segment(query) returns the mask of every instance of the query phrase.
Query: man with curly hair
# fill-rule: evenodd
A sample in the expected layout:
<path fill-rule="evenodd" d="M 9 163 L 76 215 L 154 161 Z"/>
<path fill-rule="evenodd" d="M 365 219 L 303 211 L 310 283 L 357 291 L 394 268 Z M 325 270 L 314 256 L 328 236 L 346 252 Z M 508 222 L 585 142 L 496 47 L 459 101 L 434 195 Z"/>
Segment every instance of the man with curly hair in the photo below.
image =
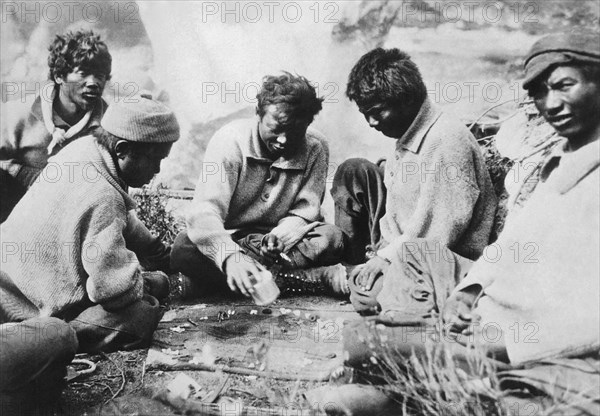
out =
<path fill-rule="evenodd" d="M 197 184 L 195 196 L 187 216 L 187 231 L 180 234 L 175 241 L 171 256 L 172 268 L 181 272 L 194 282 L 196 295 L 205 295 L 220 287 L 249 296 L 253 290 L 253 280 L 260 280 L 259 276 L 265 267 L 281 260 L 281 252 L 287 259 L 287 266 L 294 269 L 330 265 L 338 262 L 343 248 L 342 232 L 334 226 L 321 223 L 322 217 L 320 208 L 324 195 L 329 152 L 326 140 L 319 132 L 309 127 L 317 113 L 321 110 L 323 98 L 317 97 L 315 89 L 306 78 L 285 72 L 281 75 L 265 77 L 257 99 L 256 118 L 233 121 L 222 128 L 212 137 L 205 154 L 202 172 Z"/>
<path fill-rule="evenodd" d="M 98 125 L 108 105 L 101 97 L 106 83 L 110 78 L 112 59 L 107 47 L 99 36 L 90 31 L 78 31 L 56 36 L 48 48 L 50 52 L 48 59 L 50 88 L 43 88 L 38 96 L 26 96 L 2 106 L 2 129 L 0 139 L 0 165 L 2 205 L 0 211 L 0 222 L 4 221 L 27 190 L 36 180 L 48 161 L 49 157 L 56 154 L 67 144 L 80 137 L 90 134 Z"/>
<path fill-rule="evenodd" d="M 399 50 L 376 48 L 361 57 L 350 72 L 346 93 L 350 100 L 354 101 L 370 126 L 388 137 L 396 139 L 395 147 L 391 149 L 384 168 L 364 159 L 349 159 L 340 165 L 334 177 L 332 193 L 336 208 L 336 225 L 343 229 L 349 239 L 347 261 L 359 264 L 350 275 L 351 300 L 357 311 L 367 313 L 382 306 L 380 296 L 397 296 L 395 308 L 410 314 L 430 314 L 457 282 L 453 279 L 428 283 L 406 277 L 398 287 L 386 291 L 387 272 L 391 261 L 401 252 L 404 243 L 416 238 L 425 238 L 439 243 L 439 252 L 450 249 L 466 262 L 478 258 L 489 241 L 497 204 L 496 196 L 479 146 L 466 127 L 457 120 L 439 109 L 427 96 L 427 91 L 418 67 L 407 54 Z M 365 259 L 365 248 L 369 244 L 372 248 L 371 255 Z"/>

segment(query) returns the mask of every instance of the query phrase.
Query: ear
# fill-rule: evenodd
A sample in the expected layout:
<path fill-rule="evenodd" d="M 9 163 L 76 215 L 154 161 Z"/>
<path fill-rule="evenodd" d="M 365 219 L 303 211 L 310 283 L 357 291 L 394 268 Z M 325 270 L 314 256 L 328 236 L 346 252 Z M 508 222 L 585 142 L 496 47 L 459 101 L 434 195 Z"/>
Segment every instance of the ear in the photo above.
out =
<path fill-rule="evenodd" d="M 132 146 L 130 142 L 126 140 L 119 140 L 116 144 L 114 150 L 115 148 L 115 153 L 117 157 L 117 158 L 122 159 L 131 154 L 132 150 Z"/>
<path fill-rule="evenodd" d="M 54 77 L 54 80 L 55 84 L 62 85 L 64 82 L 64 78 L 62 76 L 58 76 L 58 75 Z"/>

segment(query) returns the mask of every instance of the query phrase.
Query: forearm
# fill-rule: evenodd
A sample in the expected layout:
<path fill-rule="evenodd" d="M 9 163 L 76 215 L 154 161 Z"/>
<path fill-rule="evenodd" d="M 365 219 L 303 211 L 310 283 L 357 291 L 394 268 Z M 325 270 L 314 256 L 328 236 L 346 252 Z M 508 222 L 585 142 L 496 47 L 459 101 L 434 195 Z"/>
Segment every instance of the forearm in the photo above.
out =
<path fill-rule="evenodd" d="M 233 240 L 230 234 L 225 228 L 220 216 L 216 215 L 209 210 L 202 209 L 203 204 L 197 204 L 186 218 L 188 238 L 195 244 L 199 251 L 213 261 L 214 264 L 222 271 L 225 260 L 231 255 L 244 252 L 242 248 Z"/>
<path fill-rule="evenodd" d="M 86 236 L 82 242 L 82 248 L 95 247 L 98 253 L 94 258 L 82 254 L 81 259 L 84 269 L 87 273 L 86 290 L 89 299 L 94 303 L 100 304 L 108 310 L 122 308 L 140 299 L 143 294 L 143 282 L 139 268 L 139 263 L 134 252 L 128 249 L 124 238 L 126 222 L 119 217 L 110 222 L 110 214 L 98 212 L 103 208 L 97 207 L 98 215 L 92 215 L 91 218 L 94 223 L 86 232 Z"/>
<path fill-rule="evenodd" d="M 128 213 L 128 220 L 125 232 L 125 237 L 127 248 L 135 252 L 140 262 L 146 270 L 159 270 L 170 273 L 170 249 L 161 242 L 159 238 L 153 235 L 137 216 L 133 210 Z"/>
<path fill-rule="evenodd" d="M 284 245 L 284 251 L 288 250 L 298 243 L 308 232 L 316 226 L 316 224 L 307 222 L 305 219 L 295 216 L 288 216 L 279 221 L 279 223 L 270 233 L 276 236 Z"/>

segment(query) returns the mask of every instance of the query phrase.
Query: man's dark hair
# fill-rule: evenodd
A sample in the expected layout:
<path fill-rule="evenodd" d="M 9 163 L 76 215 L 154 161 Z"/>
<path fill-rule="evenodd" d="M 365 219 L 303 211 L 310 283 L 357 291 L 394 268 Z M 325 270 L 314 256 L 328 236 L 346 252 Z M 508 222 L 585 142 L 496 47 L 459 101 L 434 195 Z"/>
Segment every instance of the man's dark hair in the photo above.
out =
<path fill-rule="evenodd" d="M 91 73 L 104 75 L 109 80 L 112 67 L 112 58 L 105 43 L 100 40 L 100 36 L 91 31 L 80 30 L 75 32 L 69 32 L 64 35 L 57 35 L 53 42 L 49 45 L 48 49 L 50 53 L 48 57 L 49 75 L 49 79 L 54 81 L 58 77 L 63 77 L 72 72 L 75 68 L 79 68 Z"/>
<path fill-rule="evenodd" d="M 396 48 L 390 49 L 377 48 L 362 56 L 352 69 L 349 75 L 346 92 L 347 97 L 354 102 L 361 108 L 371 106 L 376 103 L 384 103 L 392 105 L 415 106 L 421 106 L 427 96 L 427 91 L 418 67 L 410 58 L 408 54 Z"/>
<path fill-rule="evenodd" d="M 262 118 L 266 112 L 266 108 L 270 105 L 283 105 L 283 111 L 291 122 L 298 121 L 298 120 L 311 122 L 322 108 L 323 97 L 317 97 L 316 90 L 305 77 L 296 75 L 283 71 L 283 75 L 269 75 L 264 77 L 261 89 L 256 97 L 258 101 L 257 106 L 257 114 Z"/>

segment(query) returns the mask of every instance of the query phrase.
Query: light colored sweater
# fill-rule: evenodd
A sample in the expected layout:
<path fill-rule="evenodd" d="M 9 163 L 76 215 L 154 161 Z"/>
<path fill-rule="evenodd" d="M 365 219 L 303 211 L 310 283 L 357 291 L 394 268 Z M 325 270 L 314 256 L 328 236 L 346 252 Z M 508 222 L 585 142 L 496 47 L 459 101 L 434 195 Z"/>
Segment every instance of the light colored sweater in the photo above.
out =
<path fill-rule="evenodd" d="M 542 170 L 542 180 L 523 209 L 508 215 L 505 227 L 499 238 L 473 266 L 466 277 L 455 290 L 462 290 L 474 284 L 480 284 L 485 290 L 474 311 L 482 317 L 481 326 L 489 329 L 490 339 L 500 329 L 511 362 L 537 360 L 558 355 L 572 355 L 600 348 L 600 262 L 599 258 L 600 246 L 600 141 L 596 141 L 574 152 L 550 158 Z M 557 155 L 567 149 L 563 147 L 556 150 Z M 552 167 L 556 168 L 548 175 Z"/>
<path fill-rule="evenodd" d="M 273 161 L 263 150 L 258 133 L 258 118 L 234 121 L 216 132 L 210 141 L 205 154 L 201 175 L 197 183 L 194 199 L 190 205 L 187 216 L 188 235 L 191 241 L 221 269 L 226 257 L 243 250 L 230 236 L 236 231 L 244 229 L 265 233 L 271 232 L 281 240 L 287 250 L 298 242 L 314 223 L 322 219 L 320 207 L 324 196 L 329 153 L 325 138 L 316 130 L 309 128 L 304 140 L 293 157 L 286 159 L 280 157 Z"/>
<path fill-rule="evenodd" d="M 71 143 L 50 160 L 38 179 L 19 203 L 0 229 L 2 249 L 0 288 L 0 318 L 4 321 L 18 321 L 37 316 L 52 316 L 68 320 L 94 304 L 100 304 L 110 311 L 127 306 L 142 297 L 143 284 L 136 255 L 127 246 L 144 247 L 139 237 L 129 243 L 133 234 L 140 235 L 140 221 L 129 213 L 136 205 L 127 193 L 125 185 L 118 179 L 116 168 L 108 151 L 99 145 L 93 136 L 86 136 Z"/>
<path fill-rule="evenodd" d="M 29 187 L 41 169 L 45 166 L 49 159 L 48 146 L 52 140 L 52 136 L 48 131 L 44 123 L 41 107 L 41 100 L 49 98 L 41 96 L 28 95 L 24 101 L 11 101 L 2 105 L 1 117 L 2 127 L 0 134 L 0 167 L 21 182 L 25 187 Z M 70 140 L 74 140 L 89 134 L 100 125 L 100 121 L 107 107 L 106 103 L 102 100 L 100 104 L 93 109 L 92 115 L 86 126 Z M 61 119 L 55 112 L 53 118 L 54 125 L 66 128 L 68 124 Z M 56 146 L 53 153 L 57 153 L 62 147 Z"/>
<path fill-rule="evenodd" d="M 463 257 L 475 260 L 488 244 L 497 206 L 497 199 L 479 146 L 466 127 L 450 116 L 438 110 L 430 100 L 426 99 L 415 119 L 403 137 L 397 140 L 394 154 L 387 157 L 384 180 L 387 191 L 386 212 L 380 223 L 383 243 L 377 254 L 390 260 L 405 241 L 420 238 L 438 241 Z"/>

